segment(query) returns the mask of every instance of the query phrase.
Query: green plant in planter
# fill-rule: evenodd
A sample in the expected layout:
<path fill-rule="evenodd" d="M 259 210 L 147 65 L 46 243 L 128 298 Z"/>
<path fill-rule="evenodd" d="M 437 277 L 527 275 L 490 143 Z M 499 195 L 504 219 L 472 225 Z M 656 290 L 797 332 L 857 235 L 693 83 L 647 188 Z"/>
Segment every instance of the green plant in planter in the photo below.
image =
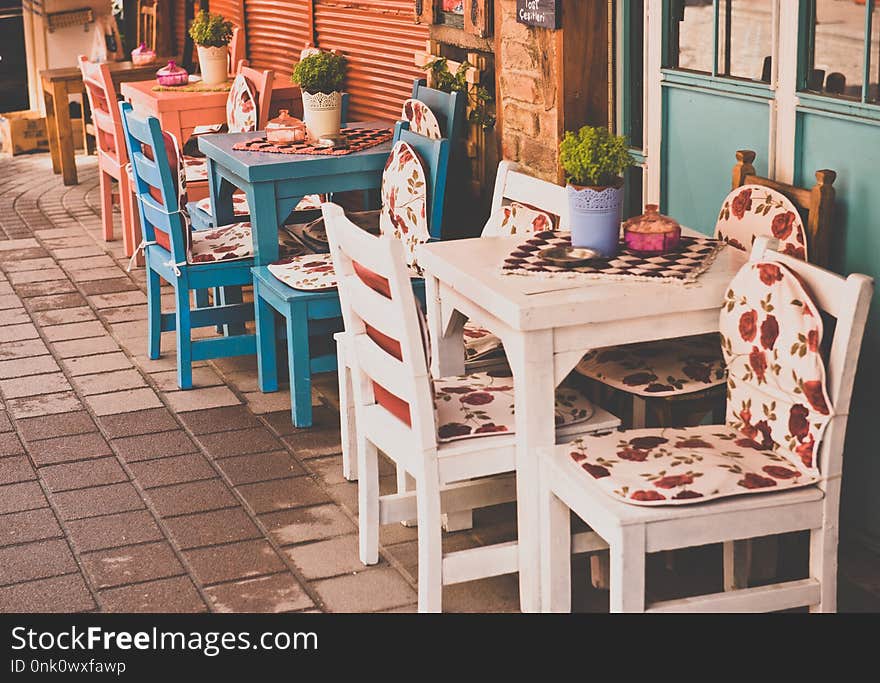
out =
<path fill-rule="evenodd" d="M 570 131 L 566 132 L 559 146 L 560 162 L 566 174 L 567 179 L 572 185 L 601 187 L 618 186 L 622 173 L 634 163 L 629 151 L 628 141 L 625 136 L 614 135 L 605 127 L 584 126 L 576 133 Z"/>
<path fill-rule="evenodd" d="M 323 51 L 309 55 L 296 64 L 291 79 L 293 83 L 299 85 L 303 91 L 312 94 L 320 92 L 326 94 L 341 91 L 346 73 L 347 59 L 342 55 Z"/>
<path fill-rule="evenodd" d="M 474 66 L 466 61 L 462 62 L 454 74 L 449 70 L 447 58 L 438 58 L 427 64 L 424 68 L 431 73 L 432 87 L 443 92 L 459 92 L 464 94 L 471 106 L 471 110 L 468 117 L 469 121 L 486 129 L 492 128 L 496 122 L 496 118 L 492 111 L 493 97 L 485 87 L 477 86 L 471 90 L 466 79 L 467 71 Z"/>
<path fill-rule="evenodd" d="M 204 10 L 200 10 L 191 24 L 189 30 L 189 35 L 197 45 L 208 47 L 223 47 L 227 45 L 232 37 L 233 29 L 232 23 L 219 14 L 210 13 Z"/>

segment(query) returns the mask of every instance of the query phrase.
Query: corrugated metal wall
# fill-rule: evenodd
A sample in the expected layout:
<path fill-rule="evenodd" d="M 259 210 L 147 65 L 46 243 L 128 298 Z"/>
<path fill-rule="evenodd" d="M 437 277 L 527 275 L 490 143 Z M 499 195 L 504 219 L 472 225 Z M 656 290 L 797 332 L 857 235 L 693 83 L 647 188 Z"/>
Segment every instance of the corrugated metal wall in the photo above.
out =
<path fill-rule="evenodd" d="M 209 0 L 209 8 L 211 12 L 220 14 L 233 23 L 238 28 L 244 27 L 244 0 Z"/>
<path fill-rule="evenodd" d="M 313 42 L 310 21 L 310 10 L 311 0 L 244 0 L 247 38 L 248 57 L 253 67 L 274 70 L 276 79 L 287 80 L 292 72 L 293 66 L 306 42 Z"/>

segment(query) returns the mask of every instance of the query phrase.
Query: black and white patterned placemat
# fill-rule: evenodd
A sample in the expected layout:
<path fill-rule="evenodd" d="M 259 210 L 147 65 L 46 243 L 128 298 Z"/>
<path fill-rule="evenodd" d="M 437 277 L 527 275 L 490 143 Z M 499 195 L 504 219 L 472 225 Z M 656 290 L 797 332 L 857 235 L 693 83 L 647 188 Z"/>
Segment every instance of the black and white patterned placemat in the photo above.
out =
<path fill-rule="evenodd" d="M 571 246 L 570 233 L 562 232 L 544 231 L 533 235 L 511 252 L 502 265 L 502 273 L 508 275 L 546 276 L 552 278 L 617 279 L 691 283 L 709 267 L 718 253 L 726 245 L 723 241 L 701 237 L 682 237 L 678 249 L 662 255 L 642 256 L 628 252 L 621 243 L 620 253 L 612 259 L 597 259 L 576 267 L 559 266 L 542 259 L 540 255 L 541 250 L 552 247 Z"/>

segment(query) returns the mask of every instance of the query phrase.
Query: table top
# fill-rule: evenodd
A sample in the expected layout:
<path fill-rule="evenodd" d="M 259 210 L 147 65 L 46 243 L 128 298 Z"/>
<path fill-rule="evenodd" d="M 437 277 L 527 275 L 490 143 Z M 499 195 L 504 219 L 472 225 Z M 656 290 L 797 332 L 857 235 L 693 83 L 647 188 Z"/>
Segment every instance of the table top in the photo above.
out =
<path fill-rule="evenodd" d="M 153 90 L 159 83 L 154 77 L 148 80 L 129 81 L 121 84 L 121 94 L 128 99 L 148 99 L 153 100 L 156 107 L 159 111 L 180 109 L 182 105 L 190 105 L 189 108 L 224 106 L 228 98 L 229 90 L 211 90 L 193 91 Z"/>
<path fill-rule="evenodd" d="M 522 235 L 510 237 L 477 238 L 434 242 L 419 246 L 418 261 L 428 274 L 435 277 L 513 328 L 525 331 L 613 321 L 656 315 L 669 315 L 709 309 L 719 309 L 729 282 L 749 257 L 745 252 L 729 247 L 722 249 L 710 267 L 692 284 L 597 279 L 590 281 L 545 278 L 501 274 L 501 265 L 508 255 L 522 240 Z"/>
<path fill-rule="evenodd" d="M 208 157 L 247 181 L 254 182 L 281 180 L 294 180 L 317 175 L 328 175 L 341 172 L 381 171 L 391 150 L 391 140 L 372 147 L 345 155 L 304 155 L 232 150 L 237 142 L 266 136 L 264 132 L 250 133 L 214 134 L 200 135 L 198 139 L 199 149 Z M 347 127 L 391 127 L 387 122 L 350 122 Z"/>
<path fill-rule="evenodd" d="M 107 62 L 112 76 L 123 75 L 142 75 L 153 74 L 169 60 L 175 58 L 160 58 L 148 65 L 135 66 L 131 61 L 113 62 Z M 40 70 L 40 79 L 47 82 L 68 81 L 74 81 L 81 80 L 81 72 L 78 66 Z"/>

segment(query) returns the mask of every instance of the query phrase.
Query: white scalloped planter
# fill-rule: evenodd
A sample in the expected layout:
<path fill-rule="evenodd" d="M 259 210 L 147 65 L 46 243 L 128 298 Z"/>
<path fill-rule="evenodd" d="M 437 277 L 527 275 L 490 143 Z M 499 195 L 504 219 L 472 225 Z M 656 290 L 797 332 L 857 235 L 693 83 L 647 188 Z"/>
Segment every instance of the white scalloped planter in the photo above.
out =
<path fill-rule="evenodd" d="M 566 189 L 570 213 L 571 238 L 573 247 L 594 249 L 607 258 L 616 256 L 619 250 L 619 243 L 621 224 L 621 207 L 623 199 L 623 186 L 622 181 L 619 186 L 605 187 L 586 187 L 567 185 Z"/>
<path fill-rule="evenodd" d="M 201 78 L 205 85 L 219 85 L 225 83 L 228 79 L 228 50 L 227 46 L 215 47 L 197 45 L 198 55 Z"/>
<path fill-rule="evenodd" d="M 315 140 L 319 138 L 338 134 L 341 126 L 341 112 L 342 96 L 340 92 L 335 92 L 327 94 L 319 92 L 313 94 L 302 91 L 304 122 L 311 138 Z"/>

